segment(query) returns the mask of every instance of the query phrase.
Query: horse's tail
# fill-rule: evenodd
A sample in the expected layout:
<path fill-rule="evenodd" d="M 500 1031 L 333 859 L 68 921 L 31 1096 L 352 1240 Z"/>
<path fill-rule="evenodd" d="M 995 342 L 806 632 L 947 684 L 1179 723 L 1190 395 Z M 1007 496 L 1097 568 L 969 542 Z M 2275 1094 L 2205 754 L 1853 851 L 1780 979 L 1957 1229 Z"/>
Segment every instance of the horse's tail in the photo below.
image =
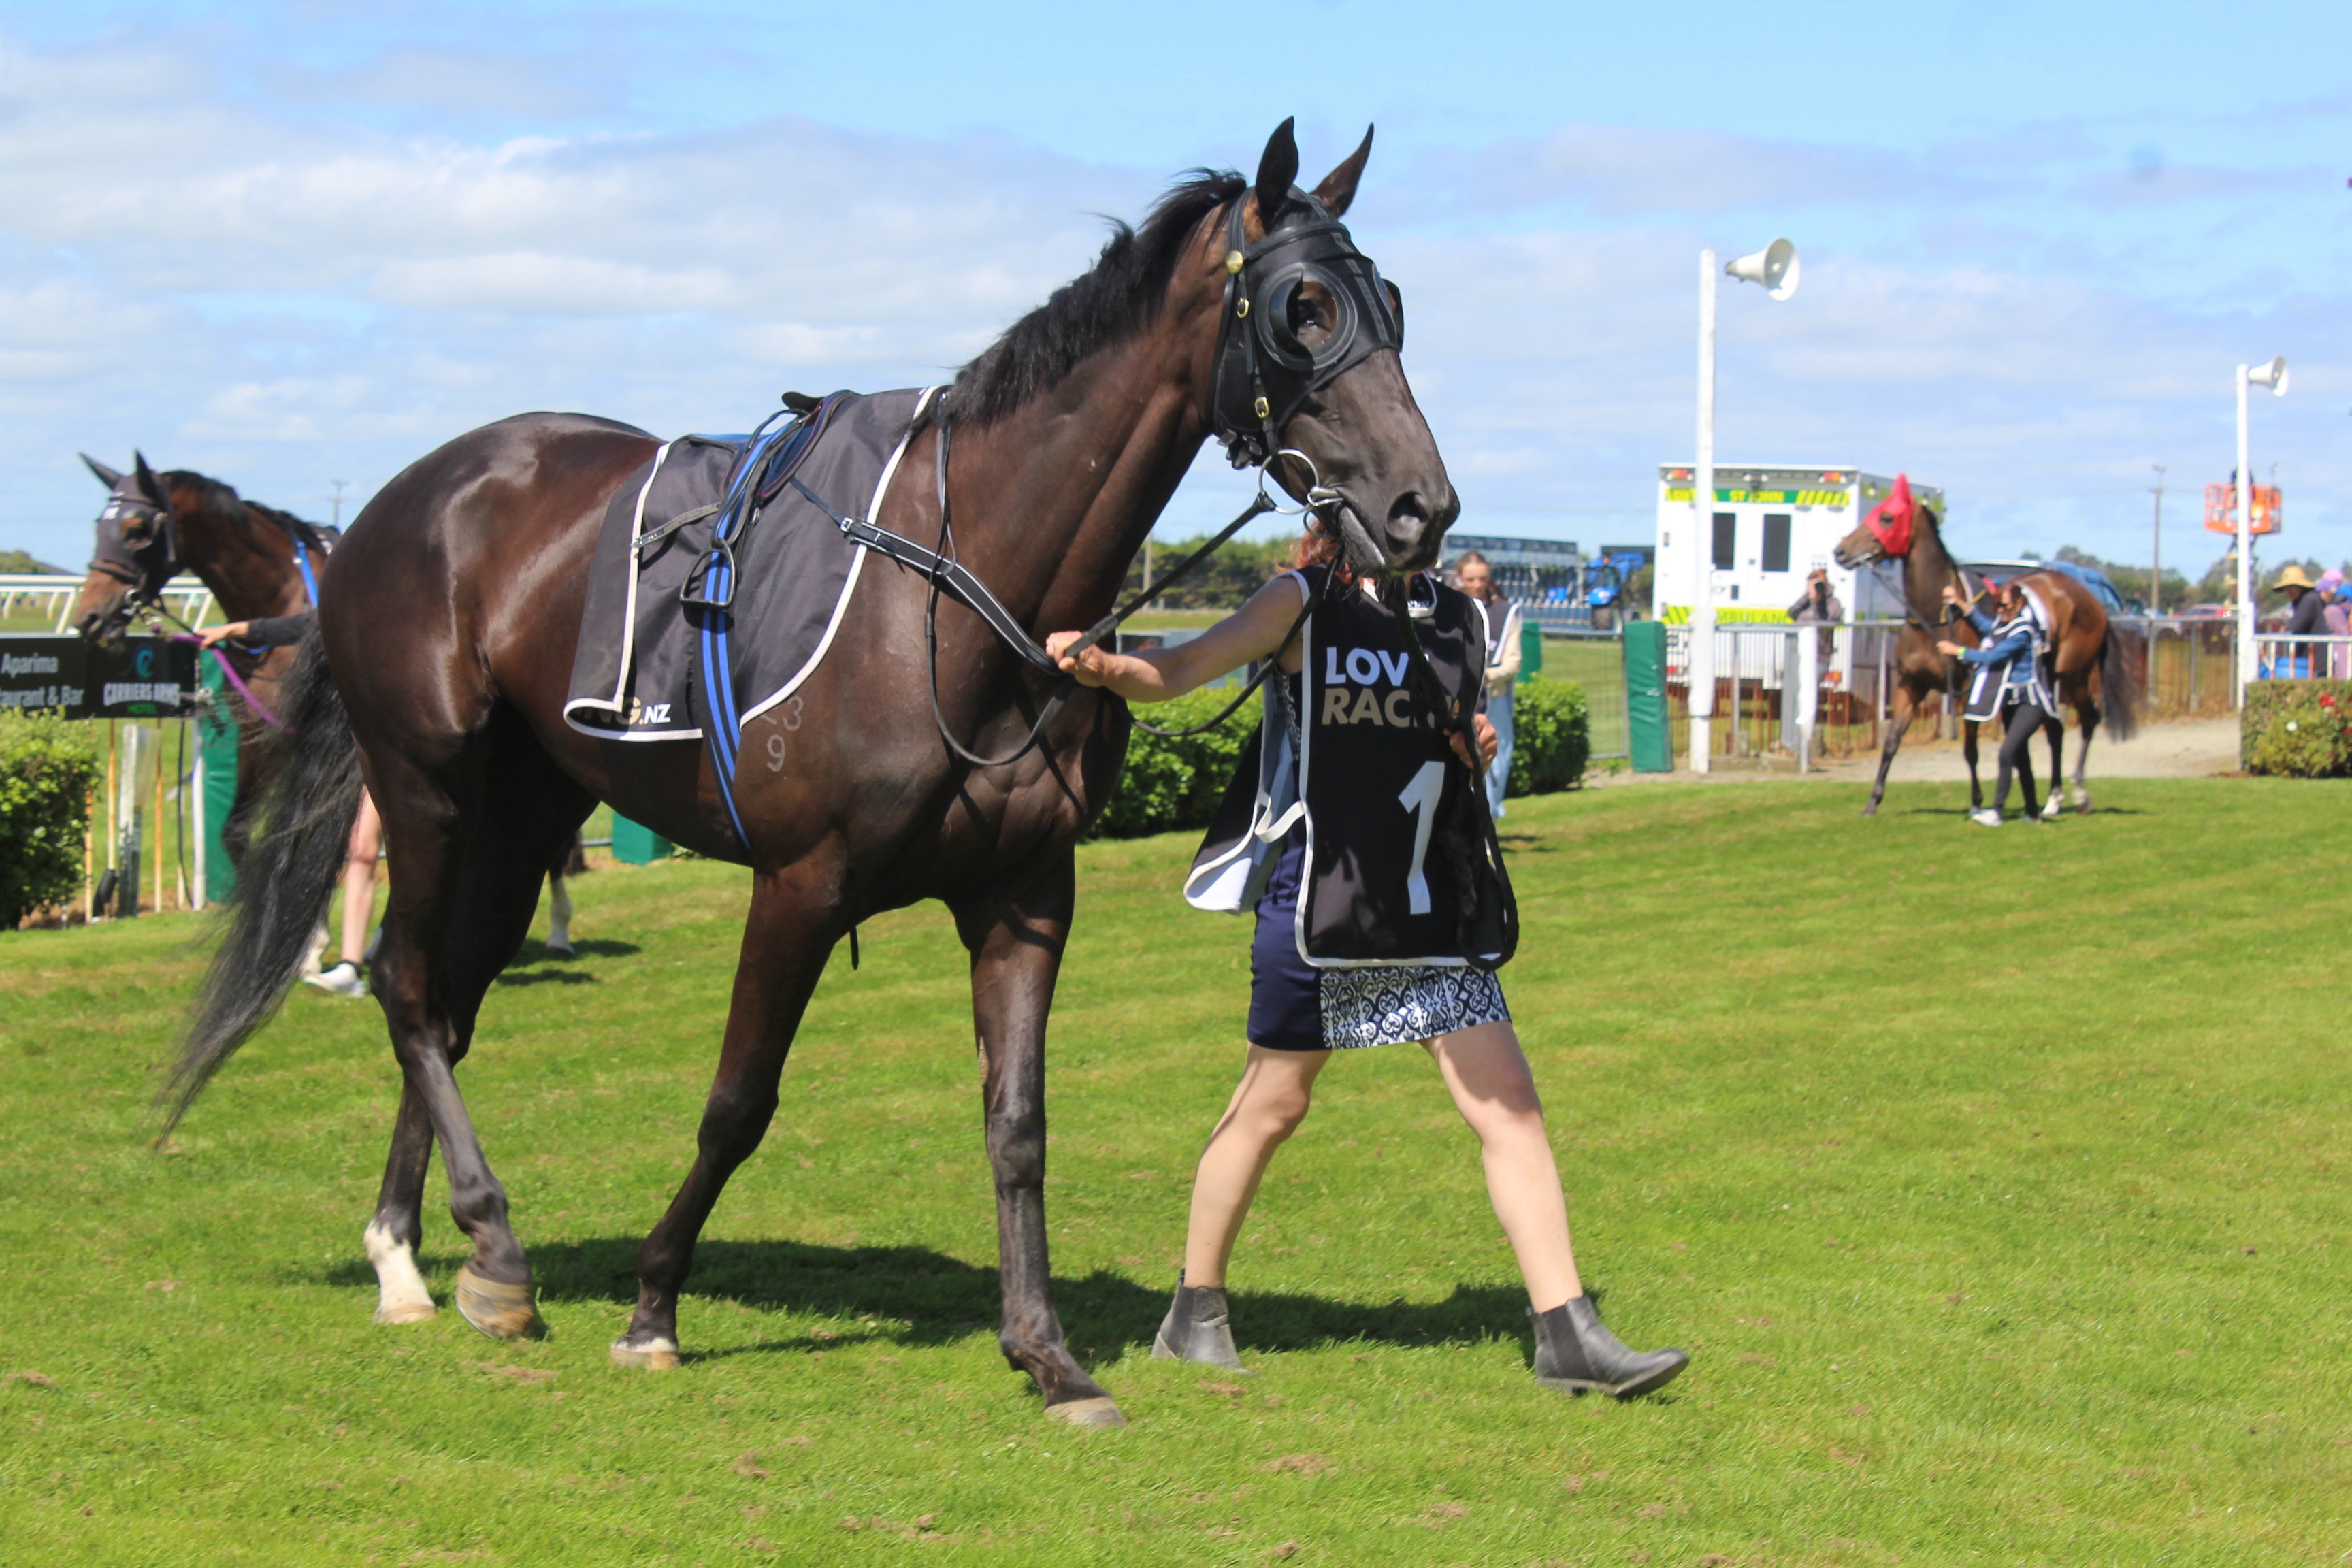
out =
<path fill-rule="evenodd" d="M 326 911 L 347 847 L 362 786 L 356 743 L 314 626 L 305 637 L 284 686 L 281 717 L 293 732 L 262 805 L 260 830 L 237 870 L 227 930 L 198 999 L 177 1061 L 160 1096 L 167 1134 L 229 1057 L 272 1016 L 298 977 L 312 937 Z"/>
<path fill-rule="evenodd" d="M 2113 740 L 2128 741 L 2137 733 L 2146 700 L 2146 684 L 2149 647 L 2148 637 L 2143 629 L 2109 621 L 2101 656 L 2102 706 Z"/>

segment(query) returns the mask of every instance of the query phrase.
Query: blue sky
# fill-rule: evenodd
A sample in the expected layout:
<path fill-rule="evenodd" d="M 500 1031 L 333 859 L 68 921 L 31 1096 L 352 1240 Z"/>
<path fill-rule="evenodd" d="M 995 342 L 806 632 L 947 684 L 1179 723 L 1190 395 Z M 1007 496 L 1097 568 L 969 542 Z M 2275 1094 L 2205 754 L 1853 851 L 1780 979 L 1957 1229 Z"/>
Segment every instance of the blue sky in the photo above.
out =
<path fill-rule="evenodd" d="M 1250 166 L 1274 122 L 1297 113 L 1311 176 L 1380 124 L 1355 231 L 1412 299 L 1409 369 L 1465 500 L 1465 529 L 1614 541 L 1649 537 L 1654 464 L 1690 454 L 1696 252 L 1738 253 L 1785 232 L 1804 252 L 1804 288 L 1785 305 L 1739 287 L 1724 297 L 1720 458 L 1902 468 L 1948 489 L 1956 532 L 1987 555 L 2071 542 L 2133 561 L 2146 553 L 2152 463 L 2168 467 L 2167 559 L 2201 564 L 2216 552 L 2194 523 L 2194 489 L 2231 467 L 2231 367 L 2284 353 L 2294 386 L 2256 410 L 2255 468 L 2286 488 L 2289 550 L 2334 561 L 2352 552 L 2352 318 L 2338 275 L 2352 249 L 2352 5 L 108 5 L 0 7 L 0 540 L 78 566 L 98 496 L 73 452 L 205 469 L 256 497 L 324 518 L 335 479 L 355 501 L 448 436 L 524 407 L 580 407 L 667 432 L 745 426 L 785 387 L 883 386 L 936 379 L 1088 260 L 1107 214 L 1135 216 L 1175 172 L 1201 163 Z M 1228 509 L 1237 480 L 1210 460 L 1179 494 L 1162 532 L 1191 531 Z"/>

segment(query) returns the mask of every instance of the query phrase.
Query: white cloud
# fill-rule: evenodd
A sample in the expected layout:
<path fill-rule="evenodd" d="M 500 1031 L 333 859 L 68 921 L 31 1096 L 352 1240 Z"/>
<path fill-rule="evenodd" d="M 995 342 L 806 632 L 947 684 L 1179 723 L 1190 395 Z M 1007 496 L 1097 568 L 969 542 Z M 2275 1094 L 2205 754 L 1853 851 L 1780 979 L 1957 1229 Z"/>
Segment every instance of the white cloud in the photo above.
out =
<path fill-rule="evenodd" d="M 446 437 L 524 407 L 580 408 L 664 431 L 743 427 L 787 384 L 811 390 L 937 380 L 1087 261 L 1104 236 L 1097 211 L 1139 217 L 1167 171 L 1107 168 L 982 135 L 929 141 L 778 119 L 713 131 L 461 138 L 466 115 L 561 116 L 594 75 L 576 61 L 508 90 L 509 60 L 414 52 L 272 80 L 287 102 L 230 92 L 197 47 L 172 37 L 97 52 L 0 44 L 0 454 L 19 480 L 0 542 L 75 556 L 91 497 L 73 450 L 205 468 L 273 502 L 322 513 L 328 475 L 357 479 L 361 495 Z M 1696 255 L 1725 212 L 1760 240 L 1782 221 L 1806 247 L 1804 288 L 1785 306 L 1725 282 L 1720 450 L 1727 461 L 1788 458 L 1904 468 L 1949 488 L 1958 526 L 1990 547 L 2137 548 L 2148 461 L 2201 479 L 2227 471 L 2227 367 L 2283 350 L 2296 357 L 2296 397 L 2261 413 L 2261 449 L 2285 453 L 2293 515 L 2318 519 L 2352 470 L 2337 425 L 2352 387 L 2342 306 L 2293 282 L 2306 245 L 2275 244 L 2281 272 L 2229 279 L 2180 265 L 2233 233 L 2238 174 L 2182 165 L 2136 180 L 2105 133 L 2057 126 L 1915 154 L 1668 130 L 1565 125 L 1551 135 L 1438 155 L 1375 157 L 1356 229 L 1408 297 L 1409 368 L 1470 509 L 1465 521 L 1641 537 L 1654 464 L 1690 455 Z M 1171 508 L 1172 531 L 1221 520 L 1241 486 L 1211 451 Z M 352 99 L 415 110 L 404 132 L 335 116 Z"/>

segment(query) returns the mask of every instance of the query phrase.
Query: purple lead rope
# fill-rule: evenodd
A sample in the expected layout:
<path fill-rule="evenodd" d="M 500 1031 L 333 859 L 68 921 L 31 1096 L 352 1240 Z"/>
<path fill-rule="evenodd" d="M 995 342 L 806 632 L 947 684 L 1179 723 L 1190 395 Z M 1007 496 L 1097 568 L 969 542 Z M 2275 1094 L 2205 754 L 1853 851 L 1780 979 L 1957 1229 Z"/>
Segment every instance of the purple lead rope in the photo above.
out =
<path fill-rule="evenodd" d="M 280 731 L 291 735 L 294 731 L 255 697 L 246 683 L 238 675 L 219 647 L 215 647 L 207 649 L 217 661 L 225 676 L 251 710 L 268 723 Z M 184 633 L 173 634 L 171 640 L 179 643 L 202 645 L 203 639 L 197 636 Z"/>

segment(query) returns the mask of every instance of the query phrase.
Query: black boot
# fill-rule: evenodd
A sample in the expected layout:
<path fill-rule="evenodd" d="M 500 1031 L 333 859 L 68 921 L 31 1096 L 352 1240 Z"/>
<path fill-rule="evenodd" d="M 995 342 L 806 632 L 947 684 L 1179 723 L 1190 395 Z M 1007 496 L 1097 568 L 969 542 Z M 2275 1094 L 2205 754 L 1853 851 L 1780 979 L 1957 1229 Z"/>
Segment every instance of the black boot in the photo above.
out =
<path fill-rule="evenodd" d="M 1601 1390 L 1621 1399 L 1628 1399 L 1663 1388 L 1688 1364 L 1689 1355 L 1675 1348 L 1643 1353 L 1630 1351 L 1601 1321 L 1589 1298 L 1580 1295 L 1559 1307 L 1534 1315 L 1536 1331 L 1535 1376 L 1544 1386 L 1577 1394 Z"/>
<path fill-rule="evenodd" d="M 1170 1359 L 1216 1365 L 1244 1372 L 1230 1332 L 1228 1302 L 1223 1288 L 1193 1288 L 1183 1284 L 1181 1273 L 1171 1306 L 1157 1334 L 1152 1352 L 1153 1359 Z"/>

